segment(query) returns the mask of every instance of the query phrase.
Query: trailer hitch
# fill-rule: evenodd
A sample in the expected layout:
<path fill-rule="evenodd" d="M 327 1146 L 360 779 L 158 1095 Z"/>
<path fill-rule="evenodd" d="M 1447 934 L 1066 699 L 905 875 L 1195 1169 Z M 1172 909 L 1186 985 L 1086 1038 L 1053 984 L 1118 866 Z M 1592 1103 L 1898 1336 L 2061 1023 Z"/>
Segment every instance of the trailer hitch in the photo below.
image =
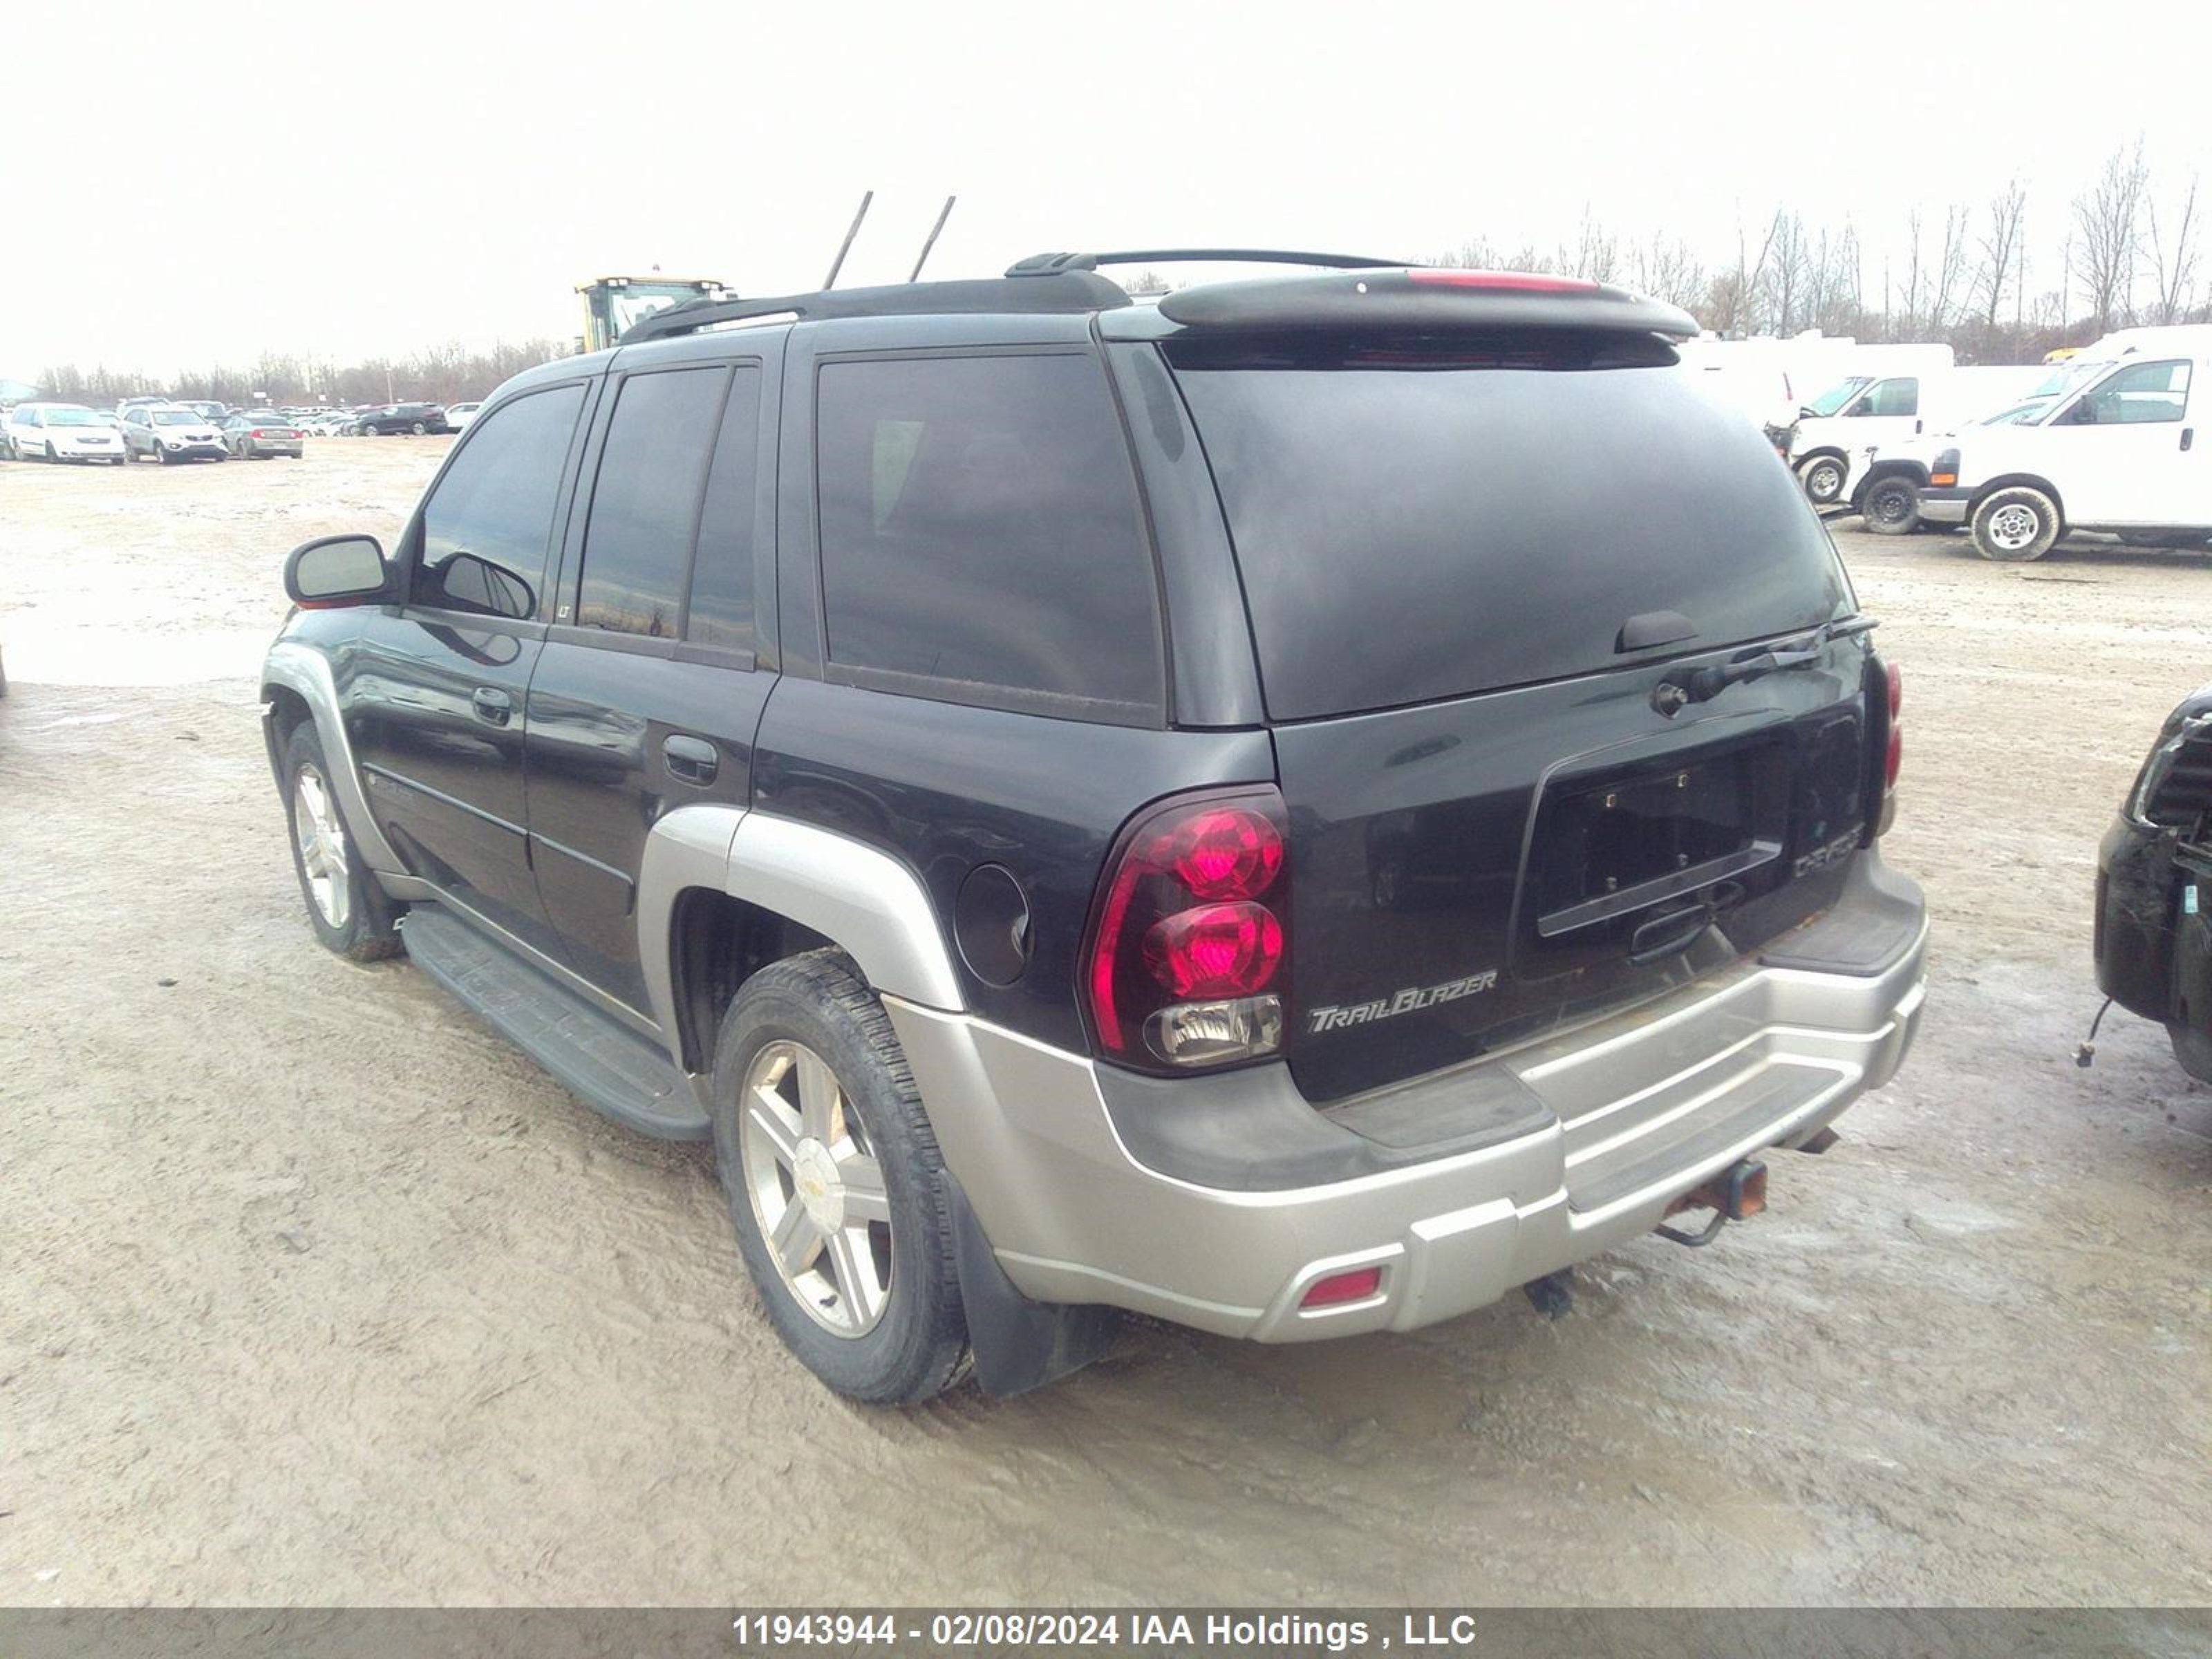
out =
<path fill-rule="evenodd" d="M 1745 1158 L 1711 1181 L 1674 1200 L 1664 1212 L 1669 1217 L 1684 1211 L 1709 1208 L 1715 1213 L 1705 1229 L 1694 1233 L 1662 1224 L 1655 1230 L 1662 1237 L 1688 1248 L 1700 1248 L 1711 1243 L 1728 1222 L 1746 1220 L 1765 1208 L 1766 1167 L 1759 1161 Z"/>

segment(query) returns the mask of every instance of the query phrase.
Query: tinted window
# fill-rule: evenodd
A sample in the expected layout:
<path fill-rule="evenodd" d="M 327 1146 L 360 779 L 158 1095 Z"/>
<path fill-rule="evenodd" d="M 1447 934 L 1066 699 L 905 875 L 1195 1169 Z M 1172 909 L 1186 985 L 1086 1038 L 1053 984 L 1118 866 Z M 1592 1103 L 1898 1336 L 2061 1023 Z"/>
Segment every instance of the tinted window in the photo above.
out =
<path fill-rule="evenodd" d="M 835 663 L 992 687 L 1157 708 L 1161 694 L 1154 576 L 1140 532 L 1129 460 L 1100 367 L 1085 355 L 1022 356 L 831 363 L 821 370 L 818 465 L 823 580 L 830 657 Z"/>
<path fill-rule="evenodd" d="M 513 617 L 532 615 L 546 568 L 552 520 L 563 465 L 583 396 L 583 387 L 571 385 L 514 398 L 475 424 L 423 508 L 421 548 L 412 580 L 411 598 L 417 604 Z"/>
<path fill-rule="evenodd" d="M 1698 632 L 1677 650 L 1705 650 L 1824 621 L 1850 605 L 1849 590 L 1826 536 L 1786 471 L 1750 424 L 1660 367 L 1589 367 L 1587 356 L 1514 349 L 1421 362 L 1406 353 L 1177 356 L 1177 369 L 1228 511 L 1273 716 L 1296 718 L 1387 707 L 1602 670 L 1620 663 L 1615 642 L 1630 617 L 1679 611 Z"/>
<path fill-rule="evenodd" d="M 724 410 L 702 509 L 685 634 L 691 642 L 737 650 L 751 650 L 756 645 L 753 597 L 761 369 L 753 364 L 738 367 Z"/>
<path fill-rule="evenodd" d="M 717 367 L 630 376 L 623 383 L 600 459 L 585 541 L 575 620 L 578 625 L 653 637 L 674 638 L 706 466 L 728 372 Z"/>

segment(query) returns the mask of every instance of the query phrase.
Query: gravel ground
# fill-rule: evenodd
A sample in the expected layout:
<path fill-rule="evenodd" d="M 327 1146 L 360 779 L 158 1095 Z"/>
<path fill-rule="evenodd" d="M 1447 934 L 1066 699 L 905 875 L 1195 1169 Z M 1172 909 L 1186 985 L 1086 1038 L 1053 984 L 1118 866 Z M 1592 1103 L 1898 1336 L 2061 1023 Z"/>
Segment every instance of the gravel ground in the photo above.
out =
<path fill-rule="evenodd" d="M 1285 1350 L 1143 1328 L 1090 1372 L 1008 1403 L 963 1394 L 909 1413 L 854 1409 L 787 1359 L 754 1307 L 702 1152 L 638 1140 L 602 1122 L 402 962 L 356 969 L 318 950 L 301 915 L 255 719 L 253 665 L 281 615 L 280 559 L 312 533 L 396 530 L 444 441 L 313 441 L 305 461 L 115 471 L 0 465 L 0 637 L 12 686 L 0 709 L 0 1603 L 1574 1602 L 2203 1602 L 2211 1599 L 2212 1092 L 2183 1079 L 2156 1030 L 2115 1014 L 2092 1071 L 2069 1060 L 2096 1002 L 2087 955 L 2094 844 L 2164 712 L 2203 678 L 2212 559 L 2091 547 L 2020 568 L 1983 564 L 1957 539 L 1838 535 L 1907 684 L 1905 792 L 1889 856 L 1926 883 L 1937 923 L 1924 1035 L 1899 1080 L 1849 1114 L 1828 1156 L 1777 1158 L 1768 1215 L 1698 1253 L 1643 1241 L 1582 1268 L 1574 1314 L 1549 1323 L 1517 1298 L 1438 1329 Z"/>

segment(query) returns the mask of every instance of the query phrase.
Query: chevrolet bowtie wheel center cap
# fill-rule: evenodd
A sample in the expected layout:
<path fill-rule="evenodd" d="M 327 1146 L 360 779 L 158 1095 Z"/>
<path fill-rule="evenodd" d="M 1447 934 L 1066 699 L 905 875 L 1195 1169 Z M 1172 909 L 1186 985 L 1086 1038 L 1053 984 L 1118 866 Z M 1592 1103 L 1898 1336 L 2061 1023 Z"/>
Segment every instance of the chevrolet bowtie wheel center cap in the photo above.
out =
<path fill-rule="evenodd" d="M 793 1176 L 798 1199 L 817 1229 L 826 1235 L 838 1231 L 843 1226 L 844 1187 L 828 1148 L 819 1140 L 809 1139 L 800 1142 L 793 1160 Z"/>

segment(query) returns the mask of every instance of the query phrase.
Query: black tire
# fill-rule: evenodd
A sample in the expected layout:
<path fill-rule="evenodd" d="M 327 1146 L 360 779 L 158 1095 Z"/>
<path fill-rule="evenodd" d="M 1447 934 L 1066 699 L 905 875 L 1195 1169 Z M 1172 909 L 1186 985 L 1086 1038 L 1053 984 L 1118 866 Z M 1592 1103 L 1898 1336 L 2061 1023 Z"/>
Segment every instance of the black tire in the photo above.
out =
<path fill-rule="evenodd" d="M 112 458 L 110 464 L 118 467 L 125 465 L 129 457 Z"/>
<path fill-rule="evenodd" d="M 720 1174 L 742 1255 L 773 1327 L 798 1358 L 836 1392 L 870 1404 L 915 1404 L 938 1395 L 963 1376 L 969 1338 L 959 1291 L 943 1161 L 915 1083 L 885 1012 L 845 956 L 826 949 L 787 958 L 761 970 L 746 981 L 723 1016 L 714 1055 L 710 1115 Z M 860 1335 L 836 1334 L 808 1311 L 771 1256 L 745 1172 L 740 1107 L 749 1071 L 765 1048 L 778 1042 L 800 1044 L 826 1062 L 836 1079 L 846 1113 L 860 1120 L 860 1142 L 879 1167 L 889 1212 L 888 1293 L 877 1322 Z"/>
<path fill-rule="evenodd" d="M 425 422 L 419 421 L 413 422 L 410 429 L 413 435 L 425 435 L 428 429 Z"/>
<path fill-rule="evenodd" d="M 1808 500 L 1817 506 L 1833 506 L 1841 499 L 1847 476 L 1846 464 L 1839 458 L 1830 455 L 1817 455 L 1801 464 L 1796 471 L 1800 483 Z"/>
<path fill-rule="evenodd" d="M 336 794 L 329 787 L 331 769 L 323 755 L 313 719 L 306 719 L 291 729 L 284 746 L 284 785 L 283 799 L 294 864 L 310 924 L 319 941 L 331 951 L 355 962 L 366 963 L 397 956 L 403 947 L 395 926 L 398 908 L 362 866 Z M 317 902 L 307 865 L 300 823 L 301 774 L 311 770 L 319 781 L 343 842 L 345 904 L 341 920 L 334 923 Z"/>
<path fill-rule="evenodd" d="M 46 443 L 44 459 L 50 464 L 59 464 L 60 458 L 55 446 L 51 440 Z"/>
<path fill-rule="evenodd" d="M 2047 494 L 2031 487 L 2016 486 L 1994 491 L 1976 507 L 1972 516 L 1971 529 L 1974 546 L 1982 557 L 1998 562 L 2026 562 L 2041 558 L 2056 544 L 2064 528 L 2056 504 Z"/>
<path fill-rule="evenodd" d="M 1917 488 L 1905 477 L 1887 477 L 1876 481 L 1866 489 L 1861 501 L 1861 516 L 1865 528 L 1874 533 L 1887 535 L 1906 535 L 1918 527 L 1919 518 Z"/>

